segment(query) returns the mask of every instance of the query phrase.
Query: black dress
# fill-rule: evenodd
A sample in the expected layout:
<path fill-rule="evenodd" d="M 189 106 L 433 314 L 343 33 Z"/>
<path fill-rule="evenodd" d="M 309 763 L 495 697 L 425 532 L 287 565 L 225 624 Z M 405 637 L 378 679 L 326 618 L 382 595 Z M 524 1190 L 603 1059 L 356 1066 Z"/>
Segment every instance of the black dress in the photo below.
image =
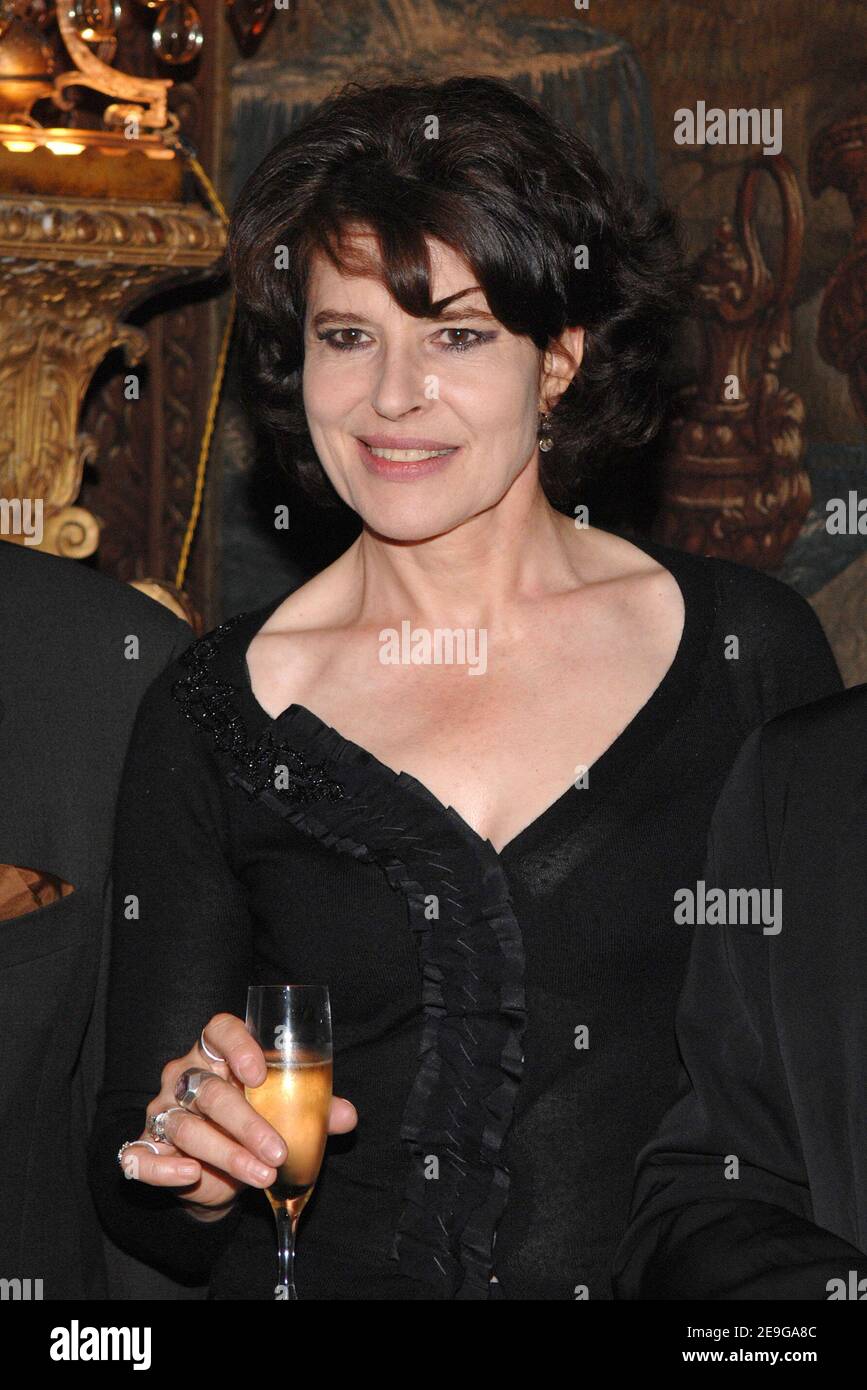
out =
<path fill-rule="evenodd" d="M 210 1016 L 223 1009 L 243 1017 L 247 983 L 327 982 L 332 999 L 335 1093 L 351 1099 L 360 1114 L 356 1132 L 330 1138 L 320 1180 L 299 1227 L 295 1278 L 300 1299 L 611 1299 L 610 1261 L 627 1220 L 635 1157 L 675 1097 L 679 1075 L 673 1016 L 692 931 L 674 923 L 674 892 L 701 874 L 712 807 L 743 740 L 754 727 L 781 711 L 841 688 L 829 647 L 809 605 L 785 585 L 748 569 L 646 543 L 641 547 L 671 570 L 684 593 L 685 627 L 674 661 L 653 695 L 589 772 L 588 786 L 570 787 L 499 853 L 413 777 L 393 771 L 297 703 L 272 720 L 253 698 L 244 657 L 252 638 L 281 600 L 229 621 L 196 644 L 150 688 L 133 734 L 119 805 L 114 875 L 115 919 L 106 1082 L 91 1142 L 91 1185 L 104 1222 L 117 1241 L 175 1273 L 209 1279 L 213 1299 L 270 1299 L 277 1276 L 273 1218 L 264 1193 L 249 1188 L 225 1221 L 202 1226 L 167 1193 L 123 1178 L 114 1156 L 123 1139 L 137 1136 L 166 1061 L 187 1052 Z"/>

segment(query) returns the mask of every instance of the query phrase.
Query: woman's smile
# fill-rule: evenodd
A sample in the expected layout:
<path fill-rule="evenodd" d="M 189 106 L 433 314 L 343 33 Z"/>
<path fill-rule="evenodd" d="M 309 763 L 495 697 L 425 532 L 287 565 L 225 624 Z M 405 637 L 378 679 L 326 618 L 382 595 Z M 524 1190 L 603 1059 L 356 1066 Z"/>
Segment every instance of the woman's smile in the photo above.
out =
<path fill-rule="evenodd" d="M 404 438 L 380 435 L 370 435 L 356 438 L 362 461 L 368 472 L 389 481 L 408 482 L 440 472 L 445 468 L 460 448 L 433 440 L 411 437 Z"/>

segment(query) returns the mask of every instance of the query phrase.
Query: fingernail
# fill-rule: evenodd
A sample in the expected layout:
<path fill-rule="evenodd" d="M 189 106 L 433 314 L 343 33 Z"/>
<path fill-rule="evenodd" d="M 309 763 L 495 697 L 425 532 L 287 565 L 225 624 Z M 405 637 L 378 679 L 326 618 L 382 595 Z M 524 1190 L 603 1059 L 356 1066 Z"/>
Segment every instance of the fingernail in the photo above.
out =
<path fill-rule="evenodd" d="M 283 1143 L 279 1140 L 275 1138 L 266 1140 L 262 1146 L 265 1156 L 277 1164 L 281 1163 L 283 1159 L 285 1151 Z"/>
<path fill-rule="evenodd" d="M 254 1163 L 250 1165 L 250 1170 L 256 1178 L 262 1181 L 268 1181 L 271 1176 L 271 1168 L 265 1166 L 258 1163 Z"/>
<path fill-rule="evenodd" d="M 188 1177 L 192 1178 L 197 1176 L 198 1170 L 197 1166 L 190 1164 L 183 1164 L 178 1166 L 178 1174 L 183 1177 Z"/>

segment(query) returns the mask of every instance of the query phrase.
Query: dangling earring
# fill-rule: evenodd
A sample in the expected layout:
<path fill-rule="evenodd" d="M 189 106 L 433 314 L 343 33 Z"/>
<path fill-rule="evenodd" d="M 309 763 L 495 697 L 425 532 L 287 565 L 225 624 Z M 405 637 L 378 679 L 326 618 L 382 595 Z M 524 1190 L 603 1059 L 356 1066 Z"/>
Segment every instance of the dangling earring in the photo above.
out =
<path fill-rule="evenodd" d="M 546 411 L 542 413 L 541 432 L 541 436 L 539 440 L 539 447 L 540 451 L 546 452 L 554 447 L 554 441 L 551 435 L 551 428 L 550 411 Z"/>

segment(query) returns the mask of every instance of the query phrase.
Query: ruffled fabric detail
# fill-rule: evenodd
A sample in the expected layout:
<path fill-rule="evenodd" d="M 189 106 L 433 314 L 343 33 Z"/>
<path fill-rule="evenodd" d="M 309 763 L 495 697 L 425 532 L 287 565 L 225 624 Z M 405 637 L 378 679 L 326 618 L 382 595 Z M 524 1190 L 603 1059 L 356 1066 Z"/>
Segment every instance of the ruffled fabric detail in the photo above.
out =
<path fill-rule="evenodd" d="M 394 772 L 301 706 L 293 705 L 271 725 L 282 749 L 292 745 L 301 758 L 341 787 L 342 796 L 300 804 L 235 762 L 226 777 L 327 848 L 379 865 L 391 887 L 404 894 L 420 960 L 424 1017 L 418 1071 L 406 1105 L 401 1131 L 410 1159 L 403 1206 L 390 1253 L 408 1278 L 428 1284 L 435 1299 L 489 1299 L 496 1229 L 509 1197 L 509 1172 L 502 1155 L 523 1071 L 522 1041 L 526 1022 L 523 943 L 505 875 L 494 848 L 409 774 Z M 213 673 L 194 695 L 204 708 L 203 728 L 212 725 Z M 228 700 L 226 682 L 218 682 L 218 700 Z M 229 717 L 244 722 L 236 704 Z"/>
<path fill-rule="evenodd" d="M 224 640 L 246 615 L 240 613 L 194 643 L 179 658 L 188 673 L 173 684 L 171 693 L 189 719 L 209 734 L 216 749 L 230 756 L 238 767 L 243 767 L 246 782 L 255 793 L 267 787 L 273 795 L 290 804 L 321 799 L 337 800 L 343 798 L 343 789 L 322 767 L 305 758 L 294 748 L 276 739 L 271 728 L 266 728 L 256 741 L 250 739 L 245 722 L 237 707 L 238 687 L 218 677 L 214 669 L 214 661 Z"/>

